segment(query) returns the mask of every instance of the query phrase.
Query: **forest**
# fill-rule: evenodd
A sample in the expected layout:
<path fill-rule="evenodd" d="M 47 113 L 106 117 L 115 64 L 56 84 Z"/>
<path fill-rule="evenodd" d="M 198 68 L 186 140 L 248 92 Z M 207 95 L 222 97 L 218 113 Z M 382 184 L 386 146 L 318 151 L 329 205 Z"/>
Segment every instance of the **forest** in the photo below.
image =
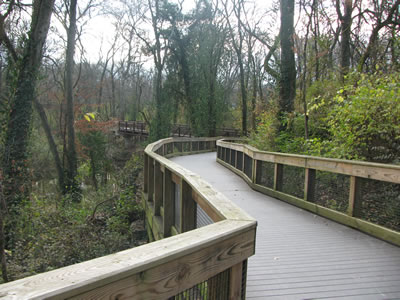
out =
<path fill-rule="evenodd" d="M 285 0 L 257 1 L 233 0 L 7 0 L 0 2 L 0 237 L 1 282 L 6 282 L 133 247 L 146 242 L 141 223 L 142 213 L 140 202 L 142 159 L 140 152 L 146 143 L 169 136 L 173 124 L 188 124 L 195 136 L 215 136 L 219 127 L 239 128 L 246 142 L 261 150 L 396 164 L 400 164 L 400 0 Z M 150 129 L 149 140 L 129 147 L 115 132 L 118 120 L 143 120 Z M 97 18 L 106 22 L 97 32 L 112 32 L 98 39 L 99 45 L 90 47 L 91 22 Z"/>

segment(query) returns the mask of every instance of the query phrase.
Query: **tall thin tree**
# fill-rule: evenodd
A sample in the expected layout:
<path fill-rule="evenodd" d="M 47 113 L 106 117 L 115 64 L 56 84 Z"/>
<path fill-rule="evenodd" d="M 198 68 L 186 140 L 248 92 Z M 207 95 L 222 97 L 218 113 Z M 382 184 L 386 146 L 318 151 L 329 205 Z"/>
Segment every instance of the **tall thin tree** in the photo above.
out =
<path fill-rule="evenodd" d="M 281 18 L 280 36 L 281 50 L 281 63 L 280 68 L 281 72 L 280 81 L 280 99 L 279 104 L 281 116 L 285 113 L 292 112 L 294 108 L 294 101 L 296 90 L 296 71 L 294 51 L 294 7 L 295 5 L 294 0 L 281 0 L 280 4 Z"/>

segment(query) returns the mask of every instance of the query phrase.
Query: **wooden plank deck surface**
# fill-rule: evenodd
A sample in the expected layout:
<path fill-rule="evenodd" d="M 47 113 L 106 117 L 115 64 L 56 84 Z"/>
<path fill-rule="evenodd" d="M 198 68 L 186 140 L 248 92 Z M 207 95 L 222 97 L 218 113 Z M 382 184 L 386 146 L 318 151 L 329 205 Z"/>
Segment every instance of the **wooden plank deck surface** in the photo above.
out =
<path fill-rule="evenodd" d="M 400 248 L 283 202 L 254 191 L 238 176 L 216 162 L 216 153 L 210 153 L 178 157 L 171 159 L 184 167 L 200 175 L 216 189 L 223 193 L 258 221 L 256 248 L 256 255 L 249 259 L 248 270 L 247 299 L 376 299 L 400 299 Z"/>

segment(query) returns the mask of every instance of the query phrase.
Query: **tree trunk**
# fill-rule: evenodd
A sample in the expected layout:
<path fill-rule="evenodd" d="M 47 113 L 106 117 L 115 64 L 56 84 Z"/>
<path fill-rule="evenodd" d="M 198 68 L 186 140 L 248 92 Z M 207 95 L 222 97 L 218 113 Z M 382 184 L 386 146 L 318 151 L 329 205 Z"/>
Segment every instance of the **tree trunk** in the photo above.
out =
<path fill-rule="evenodd" d="M 256 69 L 255 60 L 253 56 L 253 66 L 252 83 L 252 92 L 251 105 L 252 109 L 251 114 L 252 128 L 255 132 L 256 128 L 256 110 L 257 92 L 257 82 Z"/>
<path fill-rule="evenodd" d="M 3 198 L 2 180 L 1 176 L 3 175 L 0 172 L 0 259 L 2 276 L 5 283 L 9 281 L 7 269 L 6 256 L 5 251 L 6 243 L 4 231 L 4 217 L 6 213 L 6 204 Z"/>
<path fill-rule="evenodd" d="M 247 93 L 245 85 L 245 73 L 242 59 L 241 55 L 241 51 L 237 51 L 238 59 L 240 74 L 240 87 L 241 91 L 242 109 L 242 133 L 245 137 L 247 134 Z"/>
<path fill-rule="evenodd" d="M 3 168 L 5 180 L 4 189 L 5 197 L 8 205 L 18 205 L 25 193 L 28 176 L 28 172 L 26 164 L 28 156 L 27 149 L 33 109 L 32 103 L 34 98 L 35 92 L 36 81 L 38 77 L 38 72 L 41 64 L 43 48 L 47 35 L 54 3 L 54 0 L 37 0 L 33 2 L 33 11 L 30 31 L 24 49 L 22 60 L 16 63 L 18 72 L 15 94 L 11 102 L 12 104 L 8 122 L 3 160 Z"/>
<path fill-rule="evenodd" d="M 75 38 L 76 34 L 76 20 L 77 0 L 70 0 L 69 21 L 69 26 L 67 35 L 67 39 L 65 83 L 65 95 L 67 103 L 67 113 L 66 115 L 68 139 L 67 152 L 67 160 L 68 164 L 67 179 L 66 178 L 68 190 L 72 195 L 75 201 L 80 201 L 78 183 L 76 182 L 77 168 L 77 155 L 75 145 L 74 115 L 73 79 L 74 60 L 75 46 L 76 42 Z"/>
<path fill-rule="evenodd" d="M 352 4 L 352 0 L 344 0 L 344 14 L 341 13 L 340 6 L 340 0 L 336 0 L 336 9 L 340 19 L 341 23 L 341 46 L 340 50 L 341 54 L 341 71 L 342 79 L 348 73 L 350 65 L 350 58 L 351 54 L 350 50 L 352 17 L 352 11 L 353 9 Z"/>
<path fill-rule="evenodd" d="M 61 192 L 65 193 L 64 175 L 64 171 L 61 159 L 60 158 L 55 141 L 51 132 L 51 129 L 48 120 L 47 116 L 43 107 L 39 101 L 37 100 L 39 99 L 34 99 L 34 103 L 36 110 L 38 113 L 49 144 L 50 150 L 52 153 L 55 163 L 58 176 L 59 187 Z"/>
<path fill-rule="evenodd" d="M 280 30 L 281 44 L 281 67 L 280 88 L 280 113 L 281 117 L 285 113 L 292 112 L 294 108 L 294 101 L 296 89 L 296 70 L 294 52 L 294 39 L 293 41 L 294 29 L 293 25 L 294 21 L 294 0 L 282 0 L 280 5 L 281 13 L 281 26 Z"/>

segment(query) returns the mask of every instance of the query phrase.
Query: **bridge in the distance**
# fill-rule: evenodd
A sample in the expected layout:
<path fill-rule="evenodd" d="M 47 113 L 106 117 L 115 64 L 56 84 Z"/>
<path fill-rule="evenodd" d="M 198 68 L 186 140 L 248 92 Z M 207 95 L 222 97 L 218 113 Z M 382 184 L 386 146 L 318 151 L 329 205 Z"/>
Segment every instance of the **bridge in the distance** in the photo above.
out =
<path fill-rule="evenodd" d="M 118 121 L 118 132 L 121 134 L 126 135 L 141 136 L 146 137 L 149 135 L 149 131 L 148 126 L 145 122 L 141 121 Z M 189 125 L 185 124 L 173 124 L 171 127 L 171 136 L 176 137 L 192 137 L 193 133 Z M 240 137 L 240 129 L 220 127 L 216 129 L 216 136 L 233 137 Z"/>

